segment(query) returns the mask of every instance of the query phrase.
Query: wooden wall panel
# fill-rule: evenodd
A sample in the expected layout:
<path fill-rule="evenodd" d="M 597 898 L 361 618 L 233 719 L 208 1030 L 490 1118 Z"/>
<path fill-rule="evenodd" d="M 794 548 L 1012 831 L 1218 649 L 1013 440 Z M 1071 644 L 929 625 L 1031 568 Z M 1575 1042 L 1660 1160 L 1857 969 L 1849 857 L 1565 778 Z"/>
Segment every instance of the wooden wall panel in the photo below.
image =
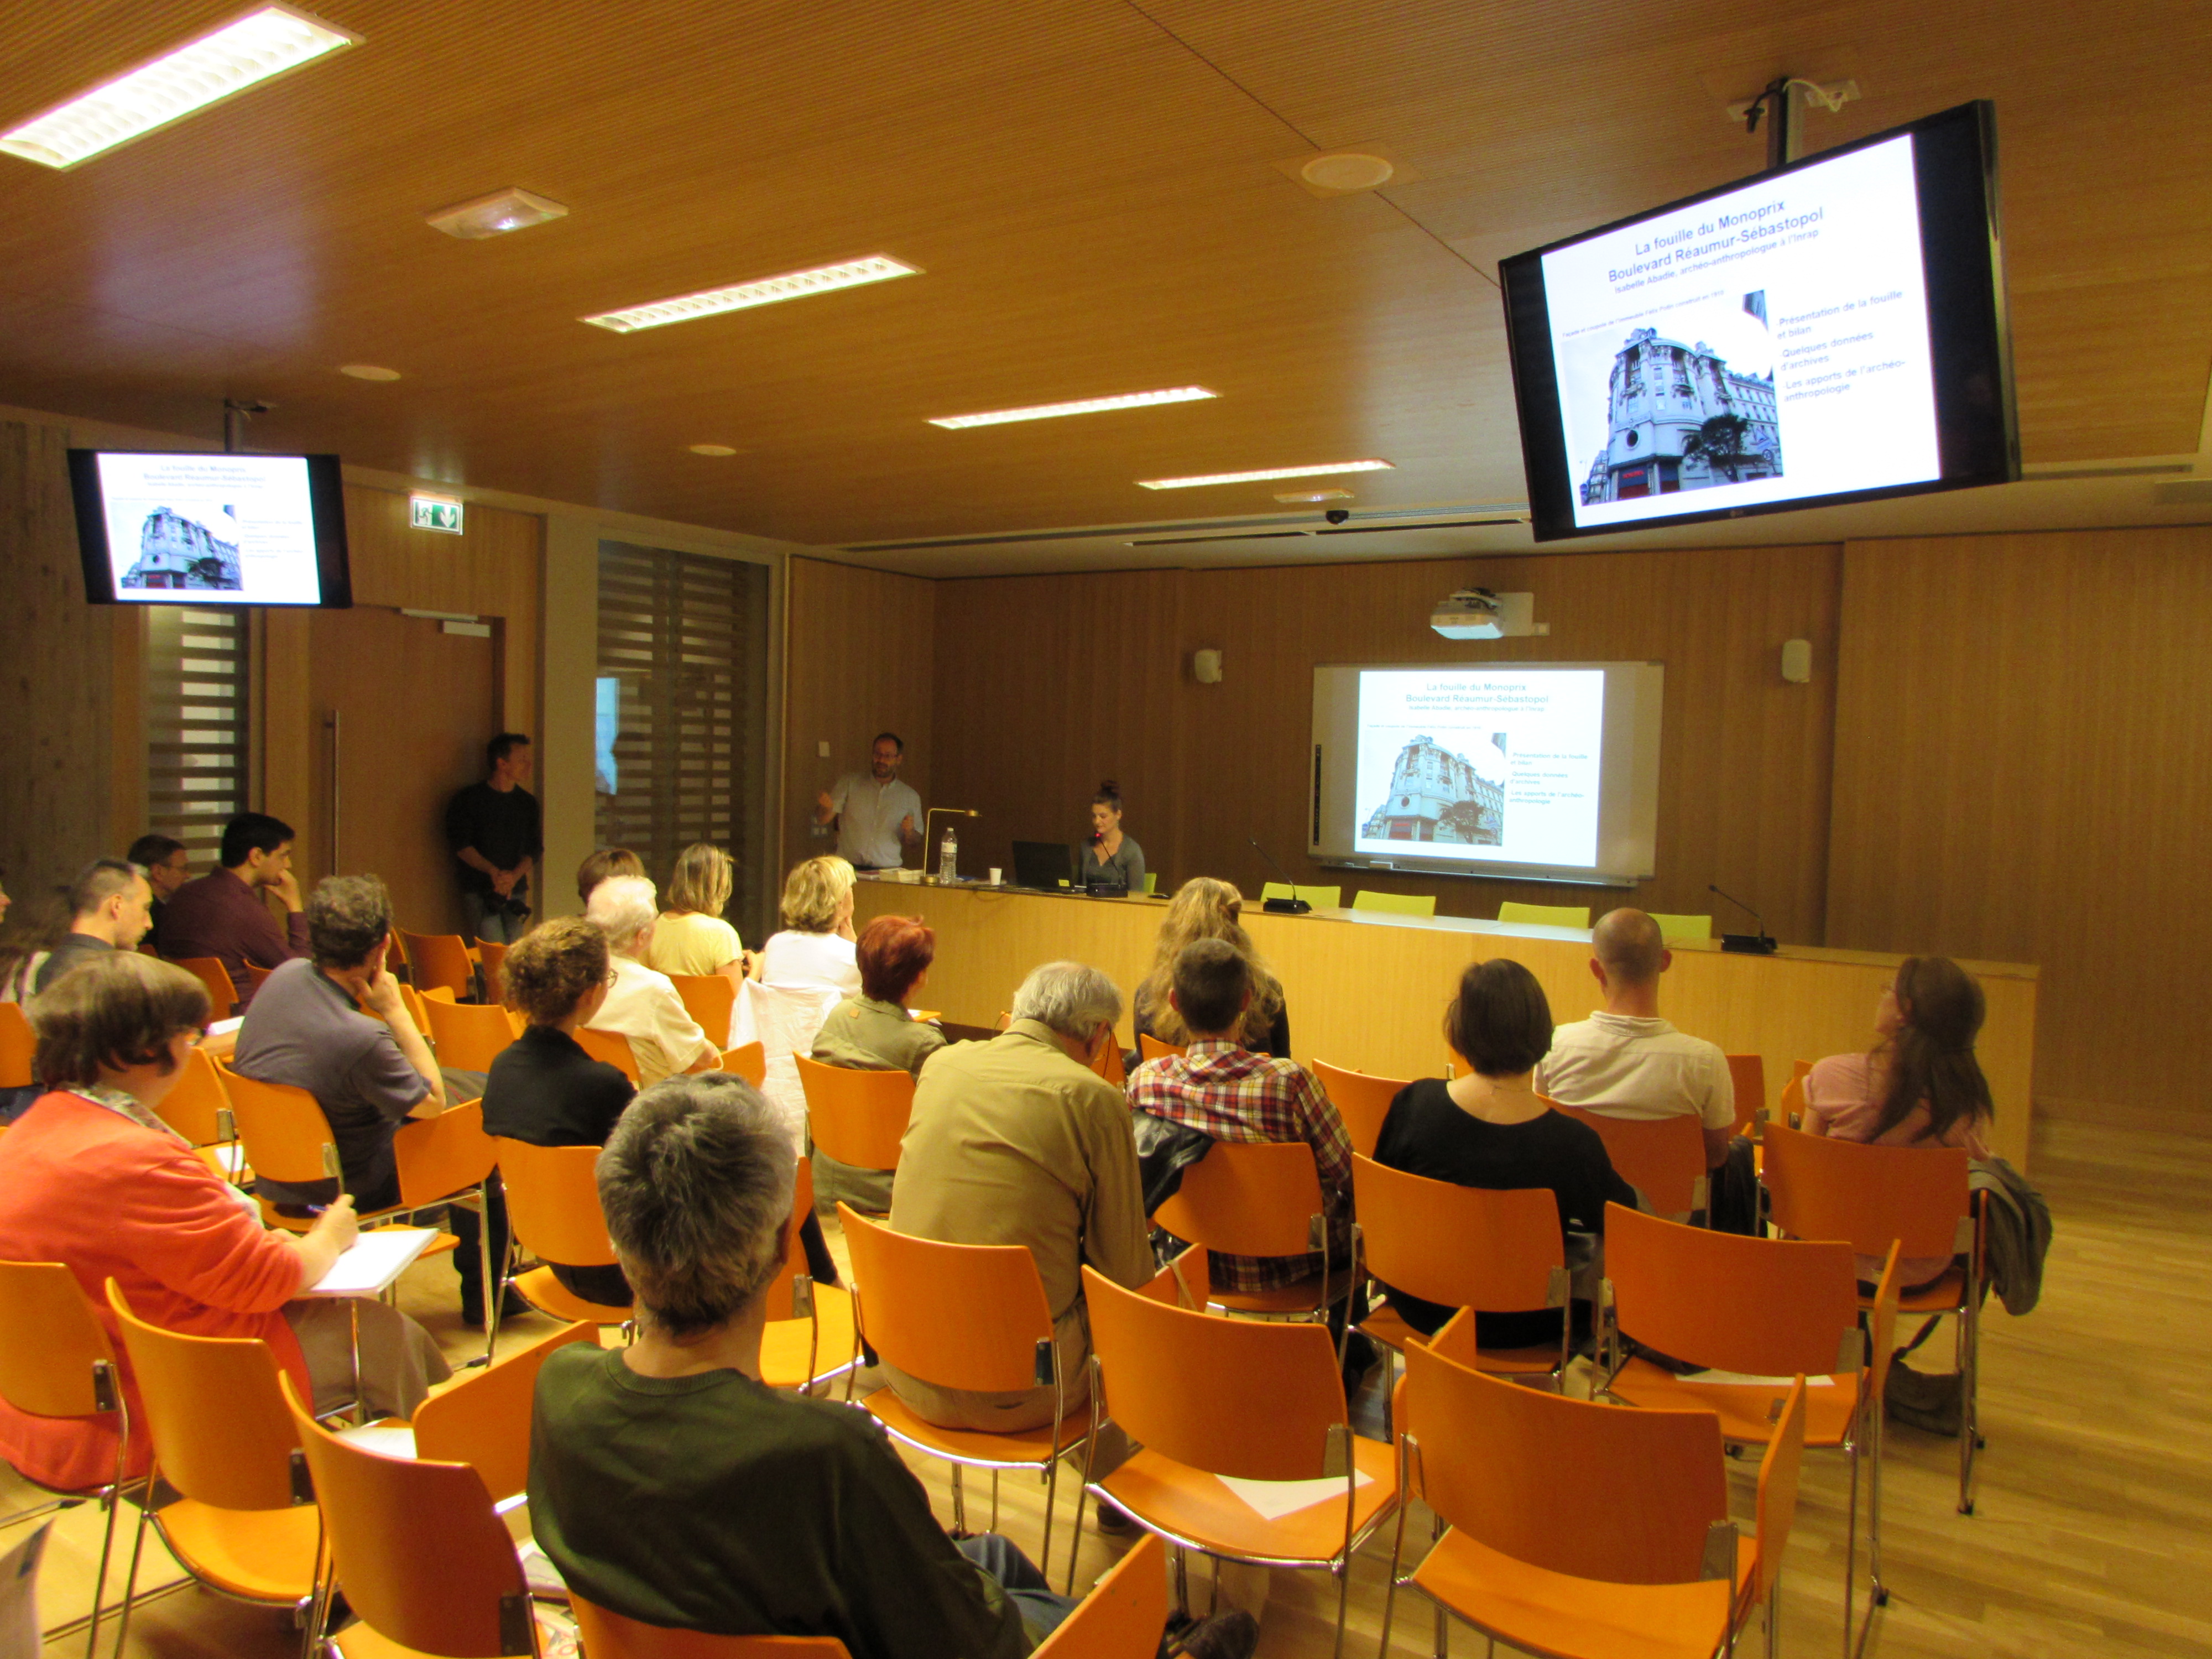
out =
<path fill-rule="evenodd" d="M 2212 1036 L 2212 1012 L 2201 988 L 2201 895 L 2212 806 L 2212 699 L 2205 694 L 2204 654 L 2212 624 L 2212 527 L 1850 544 L 1845 553 L 1829 887 L 1831 943 L 2040 963 L 2044 971 L 2035 1093 L 2058 1105 L 2083 1101 L 2203 1111 L 2201 1057 Z"/>
<path fill-rule="evenodd" d="M 806 558 L 793 558 L 788 564 L 781 870 L 836 844 L 812 834 L 817 797 L 840 775 L 867 766 L 870 743 L 878 731 L 895 730 L 907 744 L 901 777 L 919 793 L 926 806 L 938 804 L 931 786 L 943 778 L 936 754 L 933 667 L 938 657 L 935 582 Z M 830 746 L 827 759 L 817 752 L 823 741 Z"/>

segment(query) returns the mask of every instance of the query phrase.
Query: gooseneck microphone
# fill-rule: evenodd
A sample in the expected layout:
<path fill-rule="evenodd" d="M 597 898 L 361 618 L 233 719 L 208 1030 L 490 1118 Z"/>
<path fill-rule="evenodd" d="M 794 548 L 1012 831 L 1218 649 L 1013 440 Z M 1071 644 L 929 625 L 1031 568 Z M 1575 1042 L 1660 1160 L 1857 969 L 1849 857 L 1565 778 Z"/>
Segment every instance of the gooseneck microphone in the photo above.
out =
<path fill-rule="evenodd" d="M 1767 933 L 1761 916 L 1753 908 L 1709 883 L 1709 891 L 1749 915 L 1759 928 L 1755 934 L 1722 934 L 1722 947 L 1724 951 L 1741 953 L 1770 955 L 1778 949 L 1778 942 Z"/>
<path fill-rule="evenodd" d="M 1280 865 L 1255 837 L 1247 837 L 1250 844 L 1286 885 L 1291 888 L 1291 896 L 1280 898 L 1269 897 L 1263 901 L 1263 909 L 1273 913 L 1301 915 L 1310 913 L 1312 908 L 1310 902 L 1296 896 L 1296 884 Z"/>

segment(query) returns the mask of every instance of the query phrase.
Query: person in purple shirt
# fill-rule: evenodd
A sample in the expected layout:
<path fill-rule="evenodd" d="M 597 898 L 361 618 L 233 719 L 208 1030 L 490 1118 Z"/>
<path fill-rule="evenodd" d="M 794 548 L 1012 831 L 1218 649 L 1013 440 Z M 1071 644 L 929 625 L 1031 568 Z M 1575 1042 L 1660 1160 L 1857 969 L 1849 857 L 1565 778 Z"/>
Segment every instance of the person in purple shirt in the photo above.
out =
<path fill-rule="evenodd" d="M 210 956 L 221 962 L 232 980 L 241 1011 L 252 996 L 248 963 L 272 969 L 287 961 L 309 956 L 308 927 L 298 882 L 290 867 L 295 830 L 279 819 L 250 811 L 233 817 L 225 826 L 220 849 L 220 868 L 181 885 L 167 902 L 156 931 L 156 948 L 170 960 Z M 281 929 L 263 898 L 270 891 L 283 902 L 288 919 Z"/>

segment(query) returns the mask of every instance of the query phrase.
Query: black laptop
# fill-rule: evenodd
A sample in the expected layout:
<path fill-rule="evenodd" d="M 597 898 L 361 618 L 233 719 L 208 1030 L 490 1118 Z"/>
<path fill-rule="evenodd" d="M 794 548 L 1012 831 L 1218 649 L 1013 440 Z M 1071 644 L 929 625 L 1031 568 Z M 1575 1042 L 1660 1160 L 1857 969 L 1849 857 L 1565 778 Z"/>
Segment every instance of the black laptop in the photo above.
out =
<path fill-rule="evenodd" d="M 1069 844 L 1015 840 L 1012 844 L 1013 871 L 1017 885 L 1054 892 L 1073 880 L 1077 871 L 1073 852 Z"/>

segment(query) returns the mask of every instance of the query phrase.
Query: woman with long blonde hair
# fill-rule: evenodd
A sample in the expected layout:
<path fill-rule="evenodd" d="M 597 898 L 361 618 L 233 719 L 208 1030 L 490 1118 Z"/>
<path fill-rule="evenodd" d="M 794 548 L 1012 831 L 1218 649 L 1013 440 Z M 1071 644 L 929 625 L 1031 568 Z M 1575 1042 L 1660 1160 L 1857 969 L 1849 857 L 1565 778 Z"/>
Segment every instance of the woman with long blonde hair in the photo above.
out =
<path fill-rule="evenodd" d="M 1232 945 L 1251 966 L 1253 997 L 1239 1034 L 1243 1046 L 1252 1052 L 1291 1059 L 1286 1005 L 1281 984 L 1258 954 L 1240 921 L 1243 896 L 1231 883 L 1203 876 L 1186 881 L 1176 891 L 1158 933 L 1152 967 L 1135 994 L 1133 1016 L 1136 1031 L 1178 1046 L 1189 1041 L 1189 1032 L 1169 1000 L 1175 963 L 1185 946 L 1201 939 L 1220 939 Z"/>

